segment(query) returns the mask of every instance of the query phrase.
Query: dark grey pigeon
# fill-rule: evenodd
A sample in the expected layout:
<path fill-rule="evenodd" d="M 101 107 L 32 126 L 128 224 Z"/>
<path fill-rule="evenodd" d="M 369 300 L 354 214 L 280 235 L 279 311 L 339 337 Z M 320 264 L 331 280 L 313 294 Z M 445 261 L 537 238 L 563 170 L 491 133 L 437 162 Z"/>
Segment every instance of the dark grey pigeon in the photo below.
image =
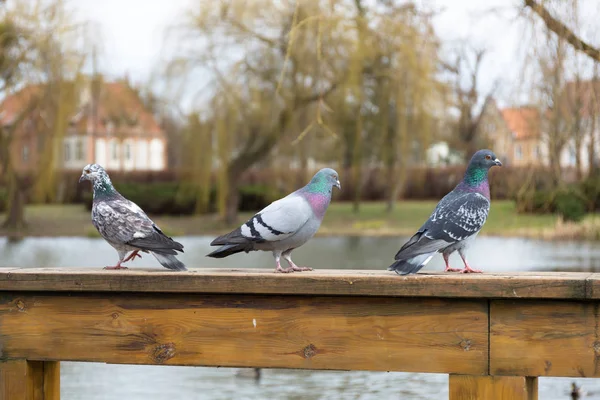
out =
<path fill-rule="evenodd" d="M 482 272 L 469 267 L 466 256 L 466 251 L 483 226 L 487 218 L 490 207 L 490 191 L 488 179 L 488 172 L 491 167 L 502 165 L 491 150 L 480 150 L 475 153 L 470 161 L 462 181 L 439 202 L 431 216 L 416 233 L 398 252 L 395 257 L 396 262 L 387 268 L 401 275 L 415 273 L 425 266 L 437 252 L 441 252 L 446 265 L 445 272 Z M 464 269 L 452 269 L 449 265 L 449 257 L 454 251 L 458 251 L 465 265 Z"/>
<path fill-rule="evenodd" d="M 329 167 L 319 170 L 306 186 L 271 204 L 259 212 L 240 227 L 233 231 L 214 240 L 210 244 L 222 246 L 207 256 L 215 258 L 222 258 L 237 253 L 261 250 L 273 252 L 276 263 L 276 272 L 310 271 L 312 268 L 296 266 L 291 259 L 291 252 L 306 243 L 318 230 L 331 200 L 333 186 L 341 188 L 337 172 Z M 289 268 L 283 269 L 280 264 L 281 256 L 288 262 Z"/>
<path fill-rule="evenodd" d="M 79 182 L 86 180 L 92 181 L 93 190 L 92 222 L 103 238 L 118 251 L 119 261 L 115 266 L 108 266 L 104 269 L 127 269 L 120 264 L 140 256 L 139 252 L 151 253 L 163 267 L 173 270 L 182 271 L 186 270 L 186 266 L 175 257 L 178 251 L 183 253 L 183 246 L 164 234 L 144 212 L 139 206 L 123 197 L 113 186 L 106 171 L 99 164 L 89 164 L 83 170 Z M 132 253 L 125 258 L 128 252 Z"/>

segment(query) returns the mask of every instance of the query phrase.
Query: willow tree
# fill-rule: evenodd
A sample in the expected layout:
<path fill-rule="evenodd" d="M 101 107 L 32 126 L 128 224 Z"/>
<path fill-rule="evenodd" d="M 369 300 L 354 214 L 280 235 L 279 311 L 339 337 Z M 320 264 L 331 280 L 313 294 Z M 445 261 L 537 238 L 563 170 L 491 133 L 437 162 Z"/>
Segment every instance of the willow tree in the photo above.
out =
<path fill-rule="evenodd" d="M 77 46 L 83 38 L 78 26 L 73 24 L 61 0 L 50 2 L 40 0 L 18 3 L 13 6 L 2 8 L 0 16 L 2 56 L 0 67 L 1 85 L 4 97 L 11 96 L 17 100 L 19 106 L 12 117 L 0 124 L 0 149 L 2 174 L 8 185 L 8 211 L 4 226 L 11 230 L 20 230 L 25 226 L 24 207 L 27 190 L 34 184 L 36 195 L 45 196 L 53 191 L 54 185 L 53 175 L 57 165 L 57 154 L 56 147 L 67 128 L 74 106 L 78 72 L 83 65 L 83 59 Z M 14 156 L 21 153 L 15 147 L 15 136 L 24 130 L 33 131 L 44 139 L 45 144 L 41 150 L 37 171 L 24 173 L 16 168 Z"/>
<path fill-rule="evenodd" d="M 344 149 L 343 165 L 352 172 L 354 210 L 358 212 L 364 169 L 375 166 L 384 166 L 387 185 L 387 207 L 391 212 L 405 181 L 407 168 L 420 160 L 432 137 L 430 120 L 435 113 L 443 112 L 442 105 L 438 101 L 436 69 L 438 64 L 436 36 L 433 32 L 430 14 L 411 4 L 384 3 L 368 9 L 362 1 L 355 1 L 355 40 L 351 48 L 349 64 L 349 78 L 343 84 L 344 92 L 338 93 L 339 99 L 333 106 Z"/>
<path fill-rule="evenodd" d="M 170 66 L 170 74 L 194 76 L 198 69 L 209 71 L 214 78 L 210 114 L 214 121 L 217 161 L 221 176 L 219 180 L 219 212 L 229 222 L 236 220 L 239 198 L 239 186 L 243 175 L 249 168 L 268 157 L 284 137 L 288 137 L 297 114 L 311 104 L 324 101 L 340 82 L 335 57 L 337 36 L 335 19 L 323 18 L 329 11 L 318 1 L 295 2 L 285 1 L 276 3 L 266 0 L 248 2 L 240 0 L 223 0 L 212 2 L 201 2 L 189 12 L 189 17 L 179 41 L 184 47 L 184 55 L 175 58 Z M 315 125 L 321 125 L 323 121 L 315 120 Z M 200 42 L 201 46 L 193 46 Z"/>

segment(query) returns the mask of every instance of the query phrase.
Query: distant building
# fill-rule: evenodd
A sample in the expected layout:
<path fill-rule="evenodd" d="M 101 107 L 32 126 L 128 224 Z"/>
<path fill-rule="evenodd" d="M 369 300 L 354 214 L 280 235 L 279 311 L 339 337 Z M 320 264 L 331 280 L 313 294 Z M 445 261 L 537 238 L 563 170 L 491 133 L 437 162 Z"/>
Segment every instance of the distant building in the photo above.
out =
<path fill-rule="evenodd" d="M 530 106 L 512 108 L 504 108 L 501 112 L 506 125 L 512 137 L 512 143 L 508 146 L 509 150 L 509 154 L 507 158 L 511 165 L 522 167 L 523 166 L 543 166 L 548 164 L 547 159 L 547 153 L 542 136 L 542 121 L 540 113 L 537 108 Z"/>
<path fill-rule="evenodd" d="M 76 107 L 60 143 L 54 143 L 58 168 L 64 170 L 79 170 L 89 163 L 97 163 L 112 171 L 161 171 L 167 169 L 167 137 L 150 111 L 146 109 L 136 92 L 125 81 L 105 82 L 89 80 L 78 93 Z M 14 164 L 18 171 L 32 170 L 40 161 L 45 148 L 51 143 L 46 143 L 44 132 L 38 132 L 36 119 L 45 117 L 43 109 L 36 109 L 15 131 L 15 137 L 11 142 Z M 28 86 L 16 93 L 5 98 L 0 104 L 0 124 L 11 125 L 36 93 L 40 90 L 38 86 Z"/>
<path fill-rule="evenodd" d="M 463 158 L 458 154 L 454 153 L 450 147 L 447 142 L 441 141 L 431 145 L 426 151 L 426 162 L 427 166 L 438 167 L 453 165 L 462 164 Z"/>

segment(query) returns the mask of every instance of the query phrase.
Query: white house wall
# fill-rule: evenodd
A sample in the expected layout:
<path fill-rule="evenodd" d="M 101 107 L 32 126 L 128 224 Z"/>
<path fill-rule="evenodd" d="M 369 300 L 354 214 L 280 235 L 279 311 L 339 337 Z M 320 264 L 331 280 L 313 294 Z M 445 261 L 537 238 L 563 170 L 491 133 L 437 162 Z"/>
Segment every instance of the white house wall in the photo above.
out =
<path fill-rule="evenodd" d="M 164 156 L 165 148 L 164 144 L 161 140 L 157 139 L 152 139 L 150 143 L 150 166 L 149 166 L 151 170 L 162 170 L 165 168 L 164 163 Z"/>
<path fill-rule="evenodd" d="M 107 164 L 107 152 L 106 141 L 105 139 L 97 138 L 95 144 L 95 158 L 92 162 L 104 166 L 108 165 Z"/>
<path fill-rule="evenodd" d="M 117 171 L 145 171 L 149 170 L 158 171 L 166 169 L 165 158 L 166 147 L 163 140 L 155 139 L 150 140 L 129 138 L 122 141 L 113 138 L 108 141 L 102 137 L 95 140 L 95 152 L 93 160 L 88 160 L 81 165 L 77 164 L 78 169 L 82 167 L 87 163 L 97 163 L 110 170 Z"/>
<path fill-rule="evenodd" d="M 149 149 L 148 140 L 138 139 L 136 142 L 135 155 L 136 153 L 135 162 L 135 168 L 138 170 L 147 170 L 149 166 Z"/>

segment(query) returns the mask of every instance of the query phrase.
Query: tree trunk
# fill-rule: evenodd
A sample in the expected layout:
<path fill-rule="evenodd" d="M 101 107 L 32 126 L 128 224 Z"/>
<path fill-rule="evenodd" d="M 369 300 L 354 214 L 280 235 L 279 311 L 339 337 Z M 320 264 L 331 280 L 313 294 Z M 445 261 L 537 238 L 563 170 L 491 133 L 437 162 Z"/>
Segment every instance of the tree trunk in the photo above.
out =
<path fill-rule="evenodd" d="M 236 223 L 238 218 L 238 212 L 240 197 L 239 188 L 240 178 L 239 178 L 241 174 L 236 172 L 228 174 L 228 193 L 225 206 L 225 213 L 224 220 L 228 225 L 232 225 Z"/>
<path fill-rule="evenodd" d="M 3 227 L 11 231 L 19 231 L 26 227 L 25 218 L 25 194 L 23 190 L 22 185 L 17 175 L 14 172 L 9 179 L 9 186 L 7 215 L 3 225 Z"/>

